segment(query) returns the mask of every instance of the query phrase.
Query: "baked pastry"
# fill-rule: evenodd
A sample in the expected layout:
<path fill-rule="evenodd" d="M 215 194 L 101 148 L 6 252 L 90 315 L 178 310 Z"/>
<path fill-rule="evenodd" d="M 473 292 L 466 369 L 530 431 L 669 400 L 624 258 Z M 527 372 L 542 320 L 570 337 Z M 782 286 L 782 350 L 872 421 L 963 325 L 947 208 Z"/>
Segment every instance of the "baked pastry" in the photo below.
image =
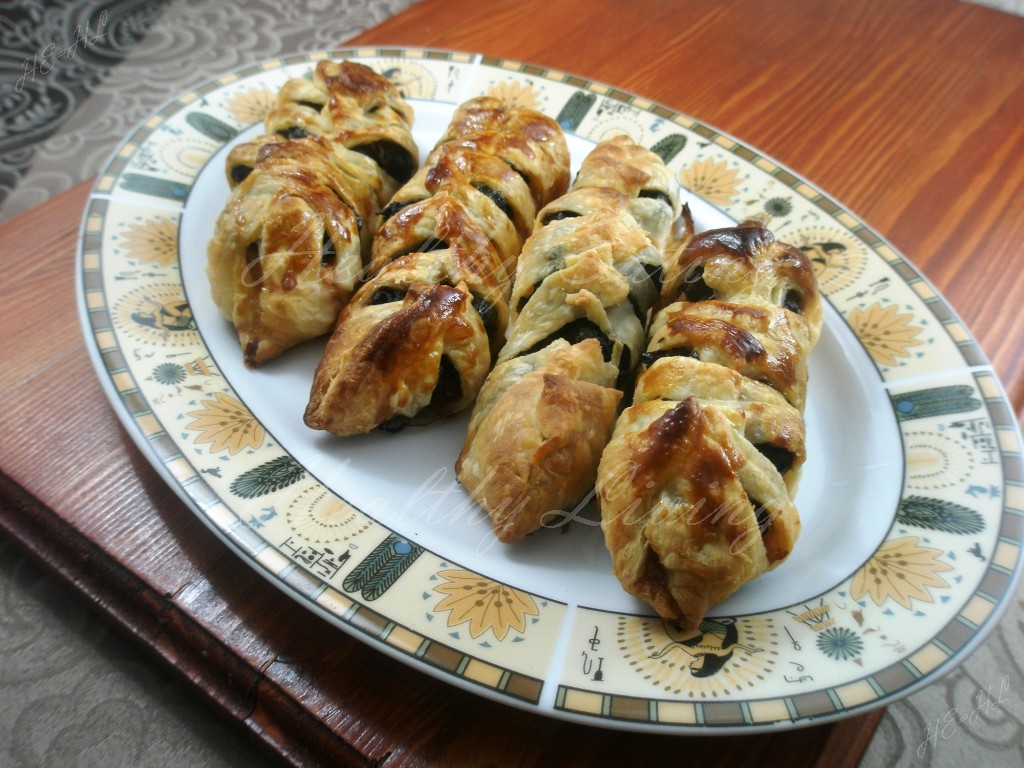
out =
<path fill-rule="evenodd" d="M 386 78 L 364 65 L 349 61 L 326 60 L 318 62 L 310 78 L 293 78 L 279 90 L 276 106 L 266 115 L 265 126 L 267 131 L 291 140 L 312 135 L 326 138 L 335 144 L 369 157 L 399 185 L 408 181 L 418 167 L 418 148 L 410 130 L 414 117 L 413 109 Z"/>
<path fill-rule="evenodd" d="M 504 340 L 512 274 L 530 222 L 538 209 L 565 192 L 569 177 L 569 155 L 564 135 L 556 122 L 534 110 L 506 107 L 494 98 L 479 97 L 458 107 L 450 126 L 416 175 L 382 209 L 366 280 L 341 315 L 316 371 L 304 419 L 308 426 L 341 435 L 364 433 L 378 427 L 396 431 L 408 424 L 423 424 L 467 407 L 473 401 Z"/>
<path fill-rule="evenodd" d="M 466 441 L 455 467 L 459 481 L 490 516 L 495 534 L 503 542 L 515 542 L 542 526 L 546 520 L 554 521 L 593 488 L 595 469 L 609 437 L 622 393 L 615 385 L 619 372 L 617 366 L 604 360 L 600 343 L 595 337 L 573 343 L 559 338 L 537 351 L 500 362 L 483 387 L 475 404 Z"/>
<path fill-rule="evenodd" d="M 771 232 L 753 223 L 699 234 L 671 261 L 661 303 L 668 303 L 654 318 L 631 405 L 621 414 L 598 468 L 596 488 L 604 535 L 617 577 L 627 591 L 648 602 L 659 615 L 690 629 L 698 626 L 706 611 L 746 583 L 780 564 L 791 552 L 801 527 L 793 500 L 805 454 L 803 408 L 806 393 L 807 359 L 820 331 L 822 308 L 811 264 L 803 252 L 775 240 Z"/>
<path fill-rule="evenodd" d="M 584 160 L 571 191 L 539 212 L 536 228 L 524 247 L 516 274 L 508 339 L 476 402 L 465 442 L 456 464 L 457 478 L 491 517 L 493 530 L 502 542 L 516 541 L 542 526 L 547 518 L 574 505 L 592 489 L 598 461 L 612 429 L 622 393 L 619 387 L 635 366 L 643 349 L 647 316 L 657 297 L 663 255 L 656 243 L 668 243 L 679 206 L 663 163 L 657 156 L 623 136 L 598 145 Z M 648 233 L 633 214 L 634 210 L 650 229 Z"/>
<path fill-rule="evenodd" d="M 411 132 L 412 111 L 387 80 L 363 65 L 350 62 L 323 61 L 317 65 L 312 80 L 301 78 L 287 82 L 279 96 L 279 104 L 266 118 L 267 134 L 231 149 L 225 166 L 231 193 L 208 247 L 207 271 L 215 303 L 223 316 L 236 326 L 246 365 L 257 366 L 301 342 L 330 332 L 368 262 L 376 213 L 414 169 L 419 157 Z"/>
<path fill-rule="evenodd" d="M 626 208 L 658 250 L 668 255 L 674 238 L 679 237 L 678 226 L 692 224 L 687 217 L 680 217 L 677 188 L 668 169 L 657 155 L 623 134 L 600 142 L 599 151 L 593 151 L 582 165 L 573 183 L 573 192 L 544 214 L 548 219 L 565 218 L 577 211 L 577 195 L 585 200 L 592 194 L 608 195 L 610 190 L 624 196 Z"/>

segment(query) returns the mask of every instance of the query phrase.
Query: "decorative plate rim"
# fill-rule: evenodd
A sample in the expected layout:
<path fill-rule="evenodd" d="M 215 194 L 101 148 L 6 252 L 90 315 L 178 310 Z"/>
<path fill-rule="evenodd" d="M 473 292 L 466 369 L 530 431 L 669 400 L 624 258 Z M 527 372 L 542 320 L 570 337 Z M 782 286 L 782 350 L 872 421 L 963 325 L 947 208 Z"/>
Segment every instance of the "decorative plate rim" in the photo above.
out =
<path fill-rule="evenodd" d="M 854 715 L 891 702 L 936 681 L 974 651 L 1003 615 L 1020 579 L 1024 522 L 1020 430 L 997 376 L 966 327 L 929 281 L 883 238 L 801 176 L 732 137 L 669 108 L 599 82 L 517 61 L 443 49 L 377 47 L 340 49 L 272 59 L 217 76 L 168 101 L 124 139 L 101 172 L 91 192 L 81 226 L 76 263 L 76 300 L 90 358 L 117 416 L 147 459 L 204 524 L 265 579 L 313 612 L 362 641 L 445 682 L 536 713 L 596 726 L 660 733 L 745 733 L 810 725 Z M 890 335 L 880 334 L 878 354 L 872 353 L 884 389 L 892 399 L 904 452 L 908 447 L 903 418 L 934 426 L 931 437 L 943 434 L 939 417 L 982 411 L 971 426 L 988 432 L 963 438 L 965 444 L 954 448 L 973 462 L 998 455 L 998 496 L 995 483 L 986 502 L 987 517 L 946 497 L 917 497 L 902 488 L 900 502 L 923 498 L 910 520 L 942 525 L 933 536 L 954 535 L 989 524 L 1000 530 L 988 551 L 985 569 L 942 629 L 883 668 L 821 688 L 799 689 L 792 694 L 693 702 L 625 689 L 608 692 L 573 684 L 580 679 L 567 671 L 565 652 L 548 647 L 555 678 L 506 667 L 402 624 L 404 617 L 380 611 L 281 552 L 238 518 L 183 451 L 188 439 L 171 437 L 147 399 L 156 385 L 142 386 L 127 354 L 102 269 L 114 261 L 116 208 L 177 215 L 179 232 L 189 190 L 170 173 L 152 176 L 167 183 L 147 200 L 143 175 L 130 170 L 159 128 L 194 109 L 196 103 L 245 81 L 325 59 L 396 60 L 427 73 L 436 62 L 467 68 L 469 85 L 459 86 L 464 99 L 481 71 L 506 76 L 513 89 L 528 80 L 570 97 L 559 112 L 582 126 L 598 97 L 648 121 L 678 127 L 689 140 L 706 139 L 711 164 L 729 155 L 751 175 L 768 174 L 765 190 L 790 189 L 797 203 L 777 197 L 761 201 L 769 221 L 789 205 L 826 211 L 853 240 L 838 246 L 866 249 L 866 267 L 891 270 L 892 282 L 877 289 L 860 288 L 868 300 L 894 287 L 902 296 L 869 304 L 847 300 L 837 309 L 849 326 L 853 317 L 894 326 Z M 921 345 L 921 331 L 904 319 L 907 308 L 927 311 L 940 328 L 929 337 L 940 357 L 959 354 L 958 365 L 902 374 L 903 356 L 894 339 L 910 348 Z M 827 610 L 806 619 L 821 653 L 831 658 L 857 661 L 867 635 L 833 620 Z M 927 559 L 918 588 L 932 601 L 928 585 L 953 570 L 951 549 L 942 561 L 927 536 L 907 536 L 909 556 Z M 581 605 L 554 616 L 553 643 L 565 646 L 573 641 L 577 611 L 604 613 Z M 863 607 L 873 611 L 893 599 L 914 608 L 914 595 L 871 591 L 865 586 Z M 207 115 L 206 138 L 230 140 L 226 124 Z M 720 643 L 742 648 L 724 624 L 705 633 Z M 390 534 L 376 544 L 400 559 L 403 539 Z M 664 650 L 693 655 L 669 632 Z M 619 636 L 633 632 L 627 624 L 642 617 L 620 615 Z M 718 208 L 737 219 L 735 203 Z M 583 94 L 574 111 L 567 111 L 575 94 Z M 764 649 L 755 648 L 744 661 L 749 663 Z M 837 294 L 858 286 L 856 277 Z M 388 526 L 373 519 L 373 526 L 389 531 Z M 915 389 L 931 382 L 942 386 Z"/>

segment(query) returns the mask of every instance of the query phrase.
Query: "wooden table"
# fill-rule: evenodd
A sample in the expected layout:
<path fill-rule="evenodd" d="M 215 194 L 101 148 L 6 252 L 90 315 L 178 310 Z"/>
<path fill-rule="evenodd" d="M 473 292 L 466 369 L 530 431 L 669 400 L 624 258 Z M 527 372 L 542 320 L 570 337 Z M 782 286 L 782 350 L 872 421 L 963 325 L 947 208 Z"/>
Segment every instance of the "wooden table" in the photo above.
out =
<path fill-rule="evenodd" d="M 727 765 L 856 766 L 877 725 L 881 711 L 833 724 L 773 735 L 703 739 L 621 733 L 542 718 L 464 693 L 377 653 L 270 590 L 208 531 L 151 469 L 117 421 L 86 356 L 75 310 L 73 260 L 88 185 L 80 185 L 2 227 L 0 239 L 6 277 L 0 290 L 4 350 L 0 394 L 6 426 L 0 435 L 0 526 L 221 707 L 287 763 L 297 765 L 657 765 L 681 755 Z M 857 3 L 810 0 L 766 6 L 753 0 L 689 0 L 685 3 L 546 0 L 534 3 L 425 0 L 347 44 L 440 47 L 523 60 L 615 84 L 710 124 L 775 158 L 848 206 L 922 270 L 970 326 L 1003 380 L 1018 416 L 1024 404 L 1024 325 L 1020 313 L 1024 287 L 1019 252 L 1024 223 L 1024 19 L 949 0 L 873 0 Z"/>

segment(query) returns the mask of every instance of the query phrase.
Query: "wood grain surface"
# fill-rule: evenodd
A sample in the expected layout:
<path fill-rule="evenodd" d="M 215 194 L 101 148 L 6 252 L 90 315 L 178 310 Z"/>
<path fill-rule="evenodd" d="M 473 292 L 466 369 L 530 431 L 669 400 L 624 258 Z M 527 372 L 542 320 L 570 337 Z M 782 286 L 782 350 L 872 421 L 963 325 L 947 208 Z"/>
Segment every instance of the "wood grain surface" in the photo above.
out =
<path fill-rule="evenodd" d="M 856 766 L 882 711 L 834 724 L 776 734 L 726 738 L 688 738 L 622 733 L 543 718 L 459 691 L 366 647 L 276 593 L 209 532 L 152 470 L 118 422 L 87 360 L 75 309 L 74 252 L 88 186 L 81 185 L 0 228 L 0 253 L 10 277 L 0 285 L 0 322 L 5 330 L 0 381 L 4 426 L 0 433 L 0 527 L 92 600 L 153 653 L 177 669 L 285 762 L 294 765 L 659 765 L 685 758 L 729 765 Z M 1018 415 L 1024 403 L 1024 328 L 1019 311 L 1024 295 L 1020 250 L 1024 224 L 1024 21 L 976 6 L 936 0 L 845 2 L 810 0 L 768 6 L 748 0 L 729 2 L 477 2 L 426 0 L 345 44 L 452 48 L 523 60 L 617 85 L 695 117 L 765 152 L 850 208 L 924 272 L 970 326 L 1004 381 Z"/>

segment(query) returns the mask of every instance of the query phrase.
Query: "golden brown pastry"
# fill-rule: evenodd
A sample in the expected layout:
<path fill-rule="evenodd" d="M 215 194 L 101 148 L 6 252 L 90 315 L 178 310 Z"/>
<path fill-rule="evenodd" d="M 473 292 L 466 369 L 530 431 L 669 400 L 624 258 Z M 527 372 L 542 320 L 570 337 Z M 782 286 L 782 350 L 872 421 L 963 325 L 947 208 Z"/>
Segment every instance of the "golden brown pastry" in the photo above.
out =
<path fill-rule="evenodd" d="M 265 135 L 231 149 L 225 169 L 232 192 L 208 246 L 207 271 L 215 302 L 223 316 L 236 326 L 246 365 L 257 366 L 296 344 L 330 332 L 366 266 L 377 212 L 398 186 L 394 174 L 410 176 L 418 158 L 411 132 L 412 112 L 386 79 L 359 63 L 319 62 L 312 79 L 291 80 L 282 89 L 279 106 L 268 115 Z M 301 118 L 307 129 L 289 130 L 281 126 Z"/>
<path fill-rule="evenodd" d="M 496 536 L 503 542 L 517 541 L 543 525 L 546 515 L 566 509 L 593 488 L 594 472 L 612 428 L 622 392 L 615 387 L 618 367 L 604 360 L 599 341 L 593 337 L 574 344 L 559 338 L 540 350 L 499 363 L 480 392 L 469 427 L 465 445 L 456 465 L 457 476 L 473 498 L 489 513 Z"/>
<path fill-rule="evenodd" d="M 672 238 L 678 235 L 675 227 L 689 220 L 680 218 L 678 195 L 670 172 L 657 156 L 623 134 L 606 140 L 601 143 L 599 152 L 593 152 L 581 167 L 573 184 L 574 192 L 585 198 L 593 193 L 605 195 L 611 190 L 625 196 L 628 212 L 644 230 L 654 246 L 660 251 L 667 254 Z M 563 218 L 573 213 L 576 201 L 573 195 L 569 195 L 545 214 L 549 217 Z"/>
<path fill-rule="evenodd" d="M 301 138 L 312 135 L 327 138 L 333 143 L 371 158 L 399 185 L 408 181 L 418 167 L 418 148 L 410 130 L 414 117 L 413 110 L 390 82 L 367 66 L 352 61 L 319 61 L 310 78 L 295 78 L 288 81 L 279 92 L 276 105 L 265 118 L 266 131 L 290 139 Z"/>
<path fill-rule="evenodd" d="M 517 267 L 508 340 L 474 407 L 465 443 L 456 464 L 457 478 L 489 514 L 498 539 L 513 542 L 542 526 L 547 516 L 575 505 L 593 486 L 598 461 L 612 429 L 622 393 L 618 383 L 634 369 L 643 348 L 647 316 L 657 297 L 663 255 L 654 242 L 667 243 L 679 206 L 661 159 L 624 137 L 599 144 L 584 161 L 571 191 L 539 212 L 536 228 L 524 247 Z M 652 230 L 648 233 L 633 214 L 635 210 Z"/>
<path fill-rule="evenodd" d="M 662 302 L 672 301 L 653 320 L 632 403 L 621 415 L 599 465 L 596 486 L 606 544 L 612 556 L 615 574 L 626 590 L 649 603 L 659 614 L 688 628 L 697 627 L 707 610 L 743 585 L 780 564 L 792 550 L 801 525 L 792 501 L 805 455 L 803 409 L 807 378 L 807 359 L 820 330 L 822 310 L 812 268 L 803 252 L 776 241 L 770 231 L 752 224 L 697 234 L 670 264 Z"/>
<path fill-rule="evenodd" d="M 369 277 L 341 315 L 316 372 L 304 419 L 308 426 L 341 435 L 364 433 L 379 426 L 394 431 L 410 423 L 422 424 L 463 409 L 473 401 L 504 340 L 512 275 L 529 223 L 538 209 L 566 191 L 570 158 L 564 136 L 557 123 L 536 111 L 502 106 L 497 100 L 482 96 L 458 107 L 451 125 L 418 173 L 398 191 L 381 213 L 369 267 Z"/>

